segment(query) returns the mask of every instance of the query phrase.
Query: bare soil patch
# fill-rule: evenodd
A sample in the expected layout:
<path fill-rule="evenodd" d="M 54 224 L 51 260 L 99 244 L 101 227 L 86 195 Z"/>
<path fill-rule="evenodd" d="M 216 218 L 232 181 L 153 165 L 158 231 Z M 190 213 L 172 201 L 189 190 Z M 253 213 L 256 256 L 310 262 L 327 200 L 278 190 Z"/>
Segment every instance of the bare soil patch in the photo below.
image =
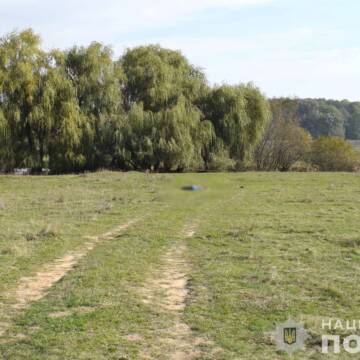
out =
<path fill-rule="evenodd" d="M 157 307 L 171 315 L 173 319 L 171 326 L 167 329 L 165 329 L 158 349 L 149 349 L 142 352 L 143 359 L 156 359 L 155 353 L 161 352 L 164 357 L 164 349 L 169 349 L 166 358 L 173 360 L 189 360 L 201 357 L 202 354 L 198 347 L 200 344 L 209 344 L 209 341 L 195 336 L 190 328 L 183 320 L 183 313 L 186 306 L 186 302 L 188 294 L 188 283 L 190 278 L 191 268 L 184 255 L 187 249 L 185 242 L 180 242 L 173 245 L 166 253 L 163 258 L 164 264 L 161 268 L 157 270 L 140 291 L 143 298 L 143 302 L 152 306 Z M 197 227 L 193 225 L 186 228 L 183 233 L 184 237 L 187 238 L 194 236 Z"/>

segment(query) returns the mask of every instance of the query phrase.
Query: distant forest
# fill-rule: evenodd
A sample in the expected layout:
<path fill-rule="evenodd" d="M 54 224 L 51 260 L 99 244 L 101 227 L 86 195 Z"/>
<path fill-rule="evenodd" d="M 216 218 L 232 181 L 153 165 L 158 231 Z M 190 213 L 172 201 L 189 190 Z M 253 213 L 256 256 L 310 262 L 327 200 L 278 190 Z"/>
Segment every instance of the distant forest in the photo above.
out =
<path fill-rule="evenodd" d="M 299 124 L 305 129 L 314 137 L 318 137 L 322 135 L 327 136 L 334 136 L 351 140 L 356 140 L 360 139 L 360 102 L 350 102 L 345 100 L 341 101 L 318 99 L 287 99 L 296 103 L 298 107 L 297 113 L 298 115 Z"/>
<path fill-rule="evenodd" d="M 86 47 L 75 46 L 64 51 L 55 49 L 46 52 L 41 46 L 41 39 L 31 29 L 6 35 L 0 39 L 0 171 L 7 172 L 17 168 L 29 168 L 38 172 L 47 167 L 53 173 L 92 171 L 103 168 L 124 170 L 189 171 L 238 170 L 253 167 L 263 170 L 289 170 L 296 161 L 309 161 L 320 169 L 354 169 L 354 155 L 336 141 L 326 141 L 313 148 L 319 152 L 329 146 L 337 149 L 341 147 L 351 161 L 344 163 L 342 154 L 334 166 L 322 157 L 311 155 L 312 139 L 322 135 L 351 139 L 360 139 L 360 104 L 343 101 L 300 99 L 267 99 L 254 84 L 222 85 L 210 86 L 203 71 L 191 64 L 180 52 L 162 48 L 157 45 L 142 46 L 127 50 L 120 58 L 114 60 L 111 48 L 95 42 Z"/>

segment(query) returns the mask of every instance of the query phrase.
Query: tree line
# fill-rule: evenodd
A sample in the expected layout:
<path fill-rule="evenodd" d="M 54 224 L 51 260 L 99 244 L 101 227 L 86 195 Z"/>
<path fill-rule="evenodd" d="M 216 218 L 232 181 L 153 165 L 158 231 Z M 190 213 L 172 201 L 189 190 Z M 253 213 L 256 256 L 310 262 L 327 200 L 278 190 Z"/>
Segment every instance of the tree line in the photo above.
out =
<path fill-rule="evenodd" d="M 102 168 L 128 170 L 185 171 L 237 170 L 245 168 L 287 171 L 295 167 L 324 170 L 351 170 L 358 166 L 358 155 L 342 139 L 360 139 L 360 103 L 319 99 L 296 99 L 292 98 L 268 99 L 253 84 L 210 86 L 203 71 L 193 65 L 178 51 L 167 50 L 156 45 L 142 46 L 127 50 L 120 58 L 114 59 L 111 48 L 95 42 L 86 47 L 75 46 L 64 51 L 56 49 L 48 51 L 41 48 L 41 38 L 30 29 L 20 32 L 13 32 L 0 38 L 0 171 L 10 171 L 15 168 L 28 168 L 38 171 L 47 167 L 54 173 L 90 171 Z"/>
<path fill-rule="evenodd" d="M 270 116 L 270 108 L 267 100 L 253 84 L 209 86 L 203 71 L 191 64 L 180 52 L 164 49 L 157 45 L 142 46 L 127 50 L 119 59 L 114 60 L 111 48 L 95 41 L 87 47 L 75 46 L 65 51 L 55 50 L 45 51 L 41 46 L 41 38 L 30 29 L 5 35 L 0 40 L 0 170 L 6 171 L 19 167 L 37 169 L 48 168 L 54 173 L 90 170 L 102 168 L 132 170 L 177 171 L 194 170 L 239 169 L 249 162 L 254 149 L 264 130 Z"/>

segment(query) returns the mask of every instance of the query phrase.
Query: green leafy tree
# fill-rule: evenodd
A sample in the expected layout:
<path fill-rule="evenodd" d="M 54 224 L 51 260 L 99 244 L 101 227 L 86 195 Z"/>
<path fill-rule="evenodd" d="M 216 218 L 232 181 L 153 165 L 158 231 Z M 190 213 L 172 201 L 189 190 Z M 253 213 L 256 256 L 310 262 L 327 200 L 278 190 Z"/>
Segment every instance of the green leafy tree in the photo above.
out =
<path fill-rule="evenodd" d="M 208 90 L 204 74 L 198 69 L 190 64 L 180 52 L 164 49 L 158 46 L 146 46 L 128 50 L 120 60 L 125 76 L 125 84 L 123 88 L 125 110 L 128 109 L 128 113 L 118 137 L 120 162 L 124 162 L 128 167 L 136 169 L 152 169 L 162 171 L 178 171 L 192 169 L 201 169 L 205 166 L 203 156 L 214 135 L 212 124 L 204 119 L 203 115 L 196 105 L 197 100 Z"/>
<path fill-rule="evenodd" d="M 29 29 L 18 34 L 14 32 L 0 38 L 0 106 L 2 110 L 1 122 L 2 144 L 2 157 L 3 167 L 8 168 L 16 166 L 36 166 L 38 158 L 36 143 L 31 126 L 31 113 L 34 107 L 34 98 L 39 89 L 39 83 L 46 66 L 46 57 L 44 53 L 40 48 L 40 39 Z"/>
<path fill-rule="evenodd" d="M 231 159 L 235 160 L 239 166 L 249 160 L 252 150 L 261 137 L 270 114 L 269 109 L 268 102 L 258 89 L 249 83 L 248 85 L 230 86 L 226 85 L 212 89 L 204 99 L 201 105 L 205 118 L 211 121 L 214 127 L 216 135 L 222 145 L 228 152 Z"/>
<path fill-rule="evenodd" d="M 126 166 L 133 169 L 151 169 L 159 171 L 179 171 L 191 169 L 199 169 L 203 168 L 202 149 L 204 145 L 211 141 L 213 134 L 213 130 L 211 124 L 205 121 L 201 121 L 201 115 L 200 111 L 190 105 L 183 99 L 174 107 L 157 112 L 147 111 L 143 109 L 142 103 L 133 105 L 129 112 L 121 132 L 119 134 L 119 142 L 122 146 L 119 154 Z"/>
<path fill-rule="evenodd" d="M 79 114 L 72 87 L 62 70 L 58 65 L 54 56 L 41 50 L 39 37 L 29 30 L 18 33 L 11 33 L 0 40 L 1 104 L 2 114 L 0 120 L 3 139 L 6 148 L 1 151 L 5 167 L 24 166 L 34 168 L 41 168 L 50 164 L 62 171 L 66 169 L 71 170 L 79 159 L 75 153 L 74 146 L 80 140 Z M 66 146 L 60 154 L 57 153 L 58 148 L 63 142 Z M 51 156 L 55 156 L 59 161 L 55 162 L 50 160 Z"/>
<path fill-rule="evenodd" d="M 206 91 L 207 86 L 205 77 L 201 70 L 191 65 L 185 57 L 179 52 L 162 48 L 157 45 L 152 45 L 148 46 L 143 46 L 128 50 L 120 60 L 125 75 L 124 100 L 126 108 L 130 109 L 134 103 L 142 103 L 145 111 L 151 111 L 156 112 L 167 108 L 171 108 L 179 103 L 180 99 L 184 98 L 193 103 Z"/>
<path fill-rule="evenodd" d="M 86 160 L 83 151 L 82 141 L 83 139 L 83 130 L 85 125 L 86 119 L 80 110 L 76 96 L 76 90 L 66 74 L 62 65 L 63 55 L 56 52 L 52 53 L 52 67 L 48 73 L 48 80 L 49 86 L 46 92 L 44 92 L 43 99 L 48 99 L 49 104 L 51 104 L 51 112 L 52 126 L 48 132 L 48 137 L 49 167 L 55 172 L 59 172 L 79 170 L 83 168 Z"/>
<path fill-rule="evenodd" d="M 83 131 L 82 145 L 86 160 L 85 168 L 89 169 L 93 169 L 112 166 L 115 161 L 114 156 L 116 144 L 116 133 L 119 131 L 124 114 L 122 106 L 122 95 L 121 91 L 123 80 L 123 74 L 119 63 L 113 61 L 111 48 L 95 42 L 88 47 L 74 47 L 65 53 L 64 64 L 66 73 L 76 90 L 76 96 L 78 105 L 85 120 Z"/>

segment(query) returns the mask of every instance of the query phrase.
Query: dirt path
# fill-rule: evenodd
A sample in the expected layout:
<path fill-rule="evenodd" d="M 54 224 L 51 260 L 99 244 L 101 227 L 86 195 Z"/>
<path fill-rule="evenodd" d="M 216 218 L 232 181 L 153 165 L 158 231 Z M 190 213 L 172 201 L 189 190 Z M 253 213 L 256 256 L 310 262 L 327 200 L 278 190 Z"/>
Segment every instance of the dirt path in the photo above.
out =
<path fill-rule="evenodd" d="M 141 290 L 141 294 L 143 298 L 143 302 L 150 305 L 159 307 L 163 311 L 167 312 L 173 319 L 171 326 L 164 330 L 164 334 L 161 338 L 161 354 L 164 358 L 172 360 L 189 360 L 197 358 L 201 356 L 201 352 L 197 349 L 197 345 L 204 344 L 209 344 L 209 342 L 195 336 L 190 328 L 183 320 L 183 313 L 186 306 L 186 302 L 188 294 L 188 284 L 190 277 L 191 269 L 190 265 L 186 261 L 184 256 L 187 249 L 185 241 L 174 244 L 164 255 L 164 266 L 157 270 Z M 185 229 L 183 233 L 185 239 L 194 236 L 197 226 L 192 226 Z M 142 352 L 143 359 L 155 359 L 152 354 L 159 349 L 150 349 Z M 171 349 L 168 354 L 163 354 L 164 348 Z"/>
<path fill-rule="evenodd" d="M 34 276 L 21 278 L 17 287 L 6 294 L 6 298 L 10 304 L 5 306 L 15 311 L 26 308 L 31 302 L 39 300 L 45 296 L 47 292 L 53 285 L 64 277 L 67 273 L 73 269 L 75 265 L 95 247 L 99 242 L 116 237 L 123 231 L 127 229 L 131 225 L 136 222 L 134 220 L 121 225 L 102 235 L 91 237 L 86 237 L 88 240 L 80 250 L 70 252 L 62 257 L 42 266 L 40 270 Z M 0 336 L 3 335 L 10 325 L 10 322 L 2 322 L 0 325 Z"/>

